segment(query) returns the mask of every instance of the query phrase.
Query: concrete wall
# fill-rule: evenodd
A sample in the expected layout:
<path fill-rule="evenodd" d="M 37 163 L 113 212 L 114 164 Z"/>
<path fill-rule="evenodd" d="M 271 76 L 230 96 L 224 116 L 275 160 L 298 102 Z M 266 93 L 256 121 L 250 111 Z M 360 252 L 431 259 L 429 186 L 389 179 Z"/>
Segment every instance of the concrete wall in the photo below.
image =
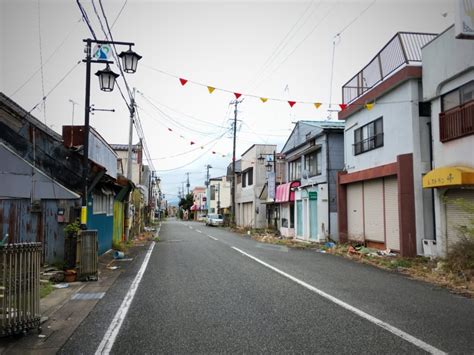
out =
<path fill-rule="evenodd" d="M 472 72 L 474 68 L 474 40 L 468 40 L 456 39 L 454 26 L 452 26 L 424 47 L 422 49 L 423 73 L 423 97 L 424 101 L 431 100 L 443 93 L 451 90 L 459 86 L 459 83 L 455 83 L 455 77 L 467 71 Z"/>

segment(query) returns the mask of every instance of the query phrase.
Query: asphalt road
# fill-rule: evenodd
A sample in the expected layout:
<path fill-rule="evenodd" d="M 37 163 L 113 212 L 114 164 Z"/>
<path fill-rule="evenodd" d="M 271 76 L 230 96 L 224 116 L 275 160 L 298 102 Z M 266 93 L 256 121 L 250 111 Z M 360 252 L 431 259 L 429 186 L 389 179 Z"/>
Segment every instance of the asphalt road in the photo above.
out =
<path fill-rule="evenodd" d="M 148 353 L 352 353 L 423 353 L 427 352 L 474 353 L 474 302 L 437 287 L 342 258 L 307 250 L 294 250 L 272 245 L 262 244 L 219 228 L 207 227 L 199 223 L 171 221 L 163 224 L 160 235 L 161 241 L 156 244 L 130 307 L 115 337 L 111 354 Z M 145 251 L 135 258 L 135 264 L 120 277 L 63 348 L 62 353 L 94 353 L 118 310 L 145 256 Z"/>

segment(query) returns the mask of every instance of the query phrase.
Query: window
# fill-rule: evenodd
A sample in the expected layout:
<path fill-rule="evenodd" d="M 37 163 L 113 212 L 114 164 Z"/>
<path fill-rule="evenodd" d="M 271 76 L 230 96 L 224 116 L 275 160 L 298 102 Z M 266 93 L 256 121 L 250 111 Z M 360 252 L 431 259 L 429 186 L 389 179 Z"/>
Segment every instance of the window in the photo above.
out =
<path fill-rule="evenodd" d="M 111 193 L 110 195 L 103 196 L 106 198 L 107 203 L 106 212 L 107 216 L 113 216 L 114 208 L 114 197 Z"/>
<path fill-rule="evenodd" d="M 304 168 L 308 173 L 309 176 L 313 176 L 320 175 L 321 173 L 321 149 L 317 150 L 309 153 L 304 156 Z"/>
<path fill-rule="evenodd" d="M 250 186 L 253 185 L 253 168 L 250 168 L 243 172 L 242 177 L 242 187 Z"/>
<path fill-rule="evenodd" d="M 288 173 L 289 179 L 289 180 L 293 181 L 295 180 L 299 180 L 301 175 L 301 159 L 299 158 L 297 159 L 292 161 L 288 163 L 289 175 Z"/>
<path fill-rule="evenodd" d="M 371 122 L 354 131 L 354 156 L 377 148 L 383 146 L 383 121 L 381 117 Z"/>
<path fill-rule="evenodd" d="M 103 214 L 107 212 L 107 205 L 106 196 L 105 195 L 93 194 L 93 214 Z"/>
<path fill-rule="evenodd" d="M 249 169 L 247 173 L 248 179 L 248 186 L 254 185 L 253 184 L 253 168 Z"/>
<path fill-rule="evenodd" d="M 474 81 L 472 81 L 442 96 L 442 111 L 439 115 L 440 135 L 440 141 L 444 142 L 470 135 L 474 133 Z"/>
<path fill-rule="evenodd" d="M 445 112 L 464 104 L 474 99 L 474 81 L 472 81 L 442 96 L 442 111 Z"/>

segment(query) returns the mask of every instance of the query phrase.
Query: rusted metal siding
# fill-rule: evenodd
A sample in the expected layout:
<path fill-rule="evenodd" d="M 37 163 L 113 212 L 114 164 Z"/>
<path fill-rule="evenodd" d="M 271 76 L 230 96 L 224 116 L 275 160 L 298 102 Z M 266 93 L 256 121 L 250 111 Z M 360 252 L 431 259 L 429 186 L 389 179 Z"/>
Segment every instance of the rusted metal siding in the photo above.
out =
<path fill-rule="evenodd" d="M 0 200 L 0 219 L 2 238 L 6 243 L 40 242 L 43 246 L 43 250 L 42 261 L 50 264 L 63 261 L 64 257 L 64 226 L 68 223 L 58 223 L 57 218 L 58 209 L 61 208 L 69 209 L 74 206 L 74 201 L 60 200 L 42 200 L 40 208 L 35 212 L 29 199 L 17 199 L 13 200 Z"/>

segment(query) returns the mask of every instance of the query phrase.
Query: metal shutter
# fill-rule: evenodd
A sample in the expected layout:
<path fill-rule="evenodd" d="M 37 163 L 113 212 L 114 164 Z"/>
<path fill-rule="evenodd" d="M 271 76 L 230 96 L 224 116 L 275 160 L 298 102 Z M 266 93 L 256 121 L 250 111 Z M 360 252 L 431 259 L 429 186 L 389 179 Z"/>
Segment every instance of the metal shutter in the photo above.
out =
<path fill-rule="evenodd" d="M 362 202 L 363 197 L 362 192 L 362 183 L 356 183 L 347 185 L 347 209 L 348 231 L 349 239 L 354 240 L 363 240 L 363 236 L 364 232 L 363 227 L 363 206 Z"/>
<path fill-rule="evenodd" d="M 399 251 L 400 249 L 399 215 L 398 191 L 397 178 L 395 177 L 384 178 L 385 198 L 385 220 L 386 246 L 391 249 Z"/>
<path fill-rule="evenodd" d="M 383 191 L 383 179 L 365 181 L 363 193 L 364 197 L 364 210 L 365 232 L 365 238 L 372 241 L 384 242 L 384 217 L 383 198 L 384 200 Z"/>
<path fill-rule="evenodd" d="M 464 226 L 469 226 L 469 218 L 473 217 L 461 206 L 455 201 L 462 199 L 462 203 L 467 203 L 474 206 L 474 190 L 462 189 L 451 189 L 447 191 L 446 196 L 447 201 L 446 204 L 447 245 L 448 248 L 460 240 L 460 234 L 458 229 Z"/>

